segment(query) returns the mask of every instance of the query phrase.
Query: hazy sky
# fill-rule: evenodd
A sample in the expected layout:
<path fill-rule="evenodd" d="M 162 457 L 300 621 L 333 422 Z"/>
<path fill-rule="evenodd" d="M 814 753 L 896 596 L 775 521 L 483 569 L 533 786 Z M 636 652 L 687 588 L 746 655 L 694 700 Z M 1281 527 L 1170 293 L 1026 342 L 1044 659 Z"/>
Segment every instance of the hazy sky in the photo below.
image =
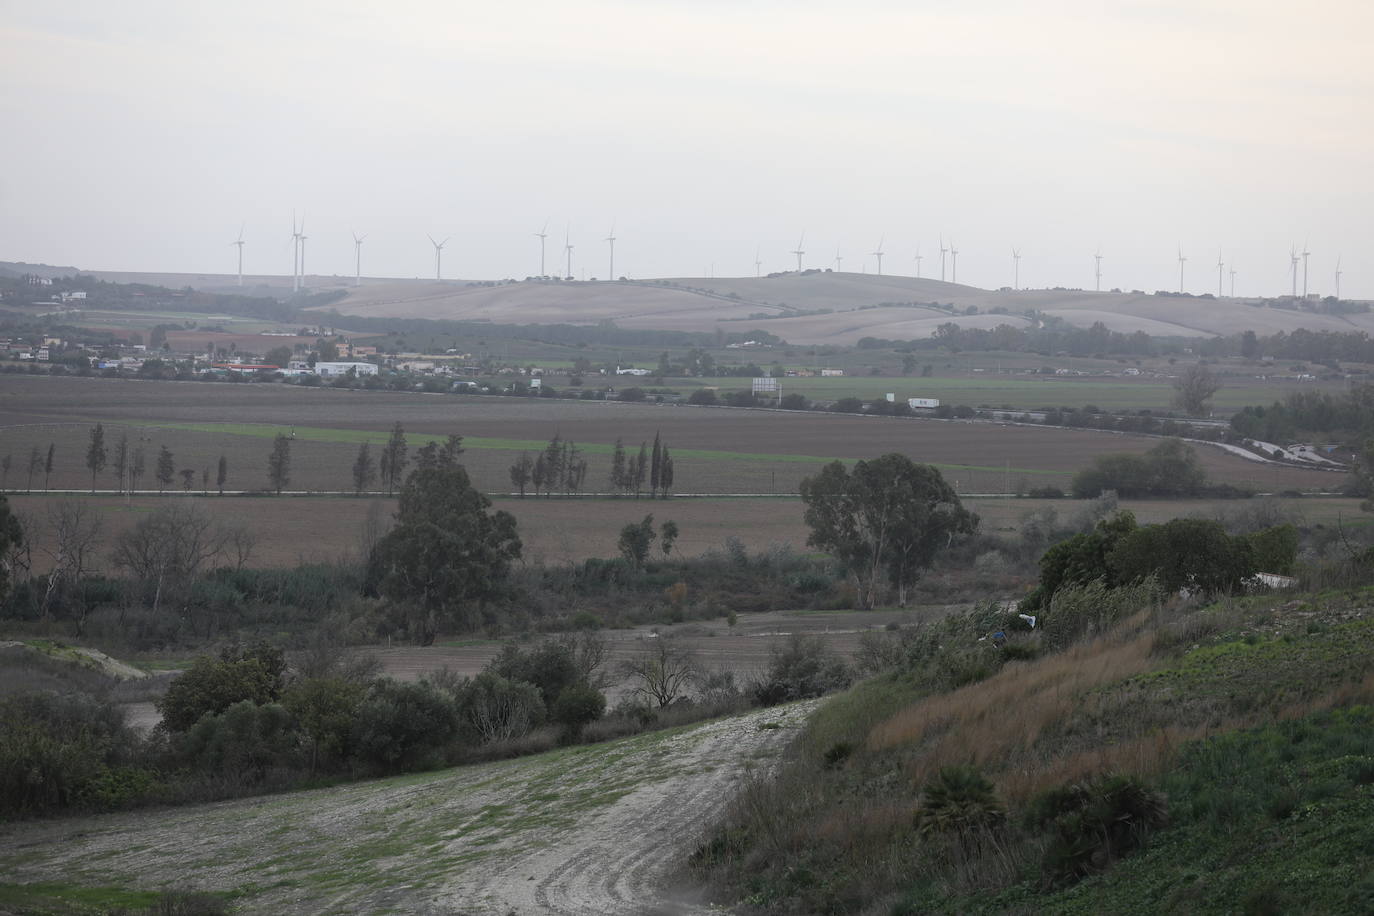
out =
<path fill-rule="evenodd" d="M 752 275 L 756 248 L 767 272 L 796 266 L 791 251 L 805 229 L 806 267 L 831 266 L 838 247 L 847 270 L 877 269 L 871 253 L 884 236 L 884 272 L 914 274 L 919 244 L 925 276 L 938 275 L 940 234 L 959 247 L 959 280 L 988 288 L 1011 284 L 1013 245 L 1022 250 L 1021 285 L 1092 287 L 1093 250 L 1103 250 L 1104 287 L 1175 289 L 1182 244 L 1190 291 L 1216 291 L 1218 253 L 1237 269 L 1238 295 L 1285 291 L 1289 246 L 1310 245 L 1310 289 L 1330 294 L 1337 254 L 1343 256 L 1343 295 L 1374 297 L 1374 70 L 1367 65 L 1374 6 L 1367 0 L 1194 0 L 1190 2 L 950 0 L 845 3 L 694 0 L 547 2 L 199 2 L 195 0 L 0 0 L 0 258 L 108 269 L 232 272 L 240 223 L 244 224 L 246 271 L 290 274 L 292 208 L 307 218 L 309 272 L 352 274 L 352 230 L 364 234 L 364 274 L 432 277 L 433 253 L 425 233 L 445 238 L 444 275 L 475 278 L 523 277 L 538 271 L 538 230 L 548 221 L 549 271 L 563 264 L 564 229 L 570 224 L 574 275 L 606 277 L 608 230 L 616 224 L 616 273 L 634 276 Z"/>

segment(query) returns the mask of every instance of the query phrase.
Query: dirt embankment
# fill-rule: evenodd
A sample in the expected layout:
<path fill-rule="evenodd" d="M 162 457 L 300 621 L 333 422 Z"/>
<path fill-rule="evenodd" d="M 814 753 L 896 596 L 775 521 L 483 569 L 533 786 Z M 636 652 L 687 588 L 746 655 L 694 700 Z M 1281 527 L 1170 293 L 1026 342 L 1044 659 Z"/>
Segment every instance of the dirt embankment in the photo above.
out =
<path fill-rule="evenodd" d="M 535 757 L 316 791 L 151 812 L 0 827 L 0 871 L 11 881 L 150 888 L 162 886 L 236 892 L 243 912 L 316 913 L 372 912 L 582 916 L 716 913 L 670 885 L 682 862 L 750 770 L 768 767 L 816 704 L 805 703 L 600 745 L 570 748 Z"/>

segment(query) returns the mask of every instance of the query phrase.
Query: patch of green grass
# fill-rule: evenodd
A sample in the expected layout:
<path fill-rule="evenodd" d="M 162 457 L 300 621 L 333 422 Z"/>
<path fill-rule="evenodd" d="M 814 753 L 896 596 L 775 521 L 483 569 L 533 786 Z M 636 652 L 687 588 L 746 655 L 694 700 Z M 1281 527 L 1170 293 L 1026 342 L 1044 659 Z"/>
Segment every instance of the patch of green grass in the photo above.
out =
<path fill-rule="evenodd" d="M 151 891 L 139 891 L 110 887 L 82 887 L 58 883 L 19 884 L 0 882 L 0 912 L 41 916 L 77 916 L 81 914 L 103 914 L 113 909 L 150 907 L 158 901 L 159 893 Z"/>

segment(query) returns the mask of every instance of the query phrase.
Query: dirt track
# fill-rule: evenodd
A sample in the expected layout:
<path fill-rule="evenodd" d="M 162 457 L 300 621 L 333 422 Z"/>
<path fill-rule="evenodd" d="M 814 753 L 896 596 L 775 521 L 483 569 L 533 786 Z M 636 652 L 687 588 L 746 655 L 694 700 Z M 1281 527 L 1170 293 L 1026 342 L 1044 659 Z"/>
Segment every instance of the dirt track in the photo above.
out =
<path fill-rule="evenodd" d="M 585 916 L 719 912 L 670 887 L 674 873 L 750 768 L 768 764 L 791 738 L 815 704 L 799 704 L 683 729 L 506 762 L 308 792 L 172 810 L 0 827 L 0 871 L 11 881 L 150 888 L 164 886 L 238 892 L 242 912 L 305 913 L 371 912 Z"/>

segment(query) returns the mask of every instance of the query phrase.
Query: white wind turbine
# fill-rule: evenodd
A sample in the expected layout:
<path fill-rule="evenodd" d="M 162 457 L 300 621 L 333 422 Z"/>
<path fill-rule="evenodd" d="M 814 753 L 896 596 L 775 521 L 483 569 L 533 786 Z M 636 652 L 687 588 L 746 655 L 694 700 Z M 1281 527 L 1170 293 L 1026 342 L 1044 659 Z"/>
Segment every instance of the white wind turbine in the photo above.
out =
<path fill-rule="evenodd" d="M 1181 244 L 1178 249 L 1179 277 L 1179 293 L 1182 294 L 1184 287 L 1184 265 L 1188 258 L 1181 253 Z"/>
<path fill-rule="evenodd" d="M 842 272 L 842 266 L 843 258 L 838 247 L 837 248 L 834 260 L 836 265 L 836 272 Z"/>
<path fill-rule="evenodd" d="M 1218 270 L 1218 291 L 1217 295 L 1220 299 L 1223 295 L 1223 276 L 1224 264 L 1222 256 L 1222 249 L 1219 249 L 1217 266 Z"/>
<path fill-rule="evenodd" d="M 360 259 L 361 245 L 366 236 L 360 236 L 353 232 L 353 237 L 355 244 L 355 288 L 360 286 L 360 278 L 361 274 L 360 265 Z"/>
<path fill-rule="evenodd" d="M 1095 271 L 1096 291 L 1101 292 L 1101 279 L 1102 277 L 1101 264 L 1103 256 L 1099 247 L 1094 256 L 1095 262 Z"/>
<path fill-rule="evenodd" d="M 754 265 L 756 268 L 756 278 L 761 276 L 761 267 L 763 262 L 761 260 L 761 245 L 756 247 L 756 255 Z"/>
<path fill-rule="evenodd" d="M 1341 268 L 1341 257 L 1338 255 L 1335 272 L 1335 297 L 1338 301 L 1340 298 L 1340 286 L 1342 273 Z"/>
<path fill-rule="evenodd" d="M 1013 290 L 1019 290 L 1019 263 L 1021 258 L 1021 254 L 1017 248 L 1012 247 L 1012 255 L 1014 263 L 1014 277 Z"/>
<path fill-rule="evenodd" d="M 1235 298 L 1235 280 L 1237 272 L 1233 265 L 1229 270 L 1230 286 L 1230 294 L 1231 298 Z"/>
<path fill-rule="evenodd" d="M 305 290 L 305 256 L 306 248 L 305 243 L 308 237 L 304 233 L 304 216 L 302 213 L 299 235 L 299 289 Z"/>
<path fill-rule="evenodd" d="M 451 236 L 445 238 L 443 242 L 436 242 L 432 236 L 427 234 L 427 238 L 429 239 L 435 250 L 436 281 L 441 281 L 441 253 L 443 248 L 451 238 Z"/>
<path fill-rule="evenodd" d="M 570 241 L 570 224 L 565 230 L 565 244 L 566 266 L 565 279 L 570 280 L 574 277 L 571 270 L 571 259 L 574 248 Z"/>
<path fill-rule="evenodd" d="M 237 240 L 230 244 L 238 247 L 238 267 L 237 286 L 243 286 L 243 246 L 245 243 L 243 237 L 244 227 L 241 223 L 241 228 Z"/>
<path fill-rule="evenodd" d="M 1303 298 L 1306 299 L 1308 295 L 1308 259 L 1311 253 L 1308 249 L 1306 240 L 1302 251 L 1303 273 Z"/>
<path fill-rule="evenodd" d="M 1299 256 L 1295 245 L 1290 248 L 1290 270 L 1292 277 L 1292 298 L 1297 299 L 1297 279 Z"/>
<path fill-rule="evenodd" d="M 292 219 L 293 225 L 292 231 L 293 253 L 293 292 L 300 290 L 300 264 L 301 230 L 303 227 L 303 217 L 301 223 L 301 228 L 297 228 L 296 212 L 293 209 L 293 215 Z"/>
<path fill-rule="evenodd" d="M 608 280 L 615 280 L 614 265 L 614 247 L 616 239 L 614 235 L 615 223 L 613 222 L 611 229 L 605 240 L 609 245 L 609 261 Z"/>
<path fill-rule="evenodd" d="M 540 239 L 540 267 L 539 276 L 542 278 L 546 276 L 545 261 L 545 242 L 547 235 L 548 222 L 547 220 L 540 232 L 533 234 Z"/>
<path fill-rule="evenodd" d="M 882 276 L 882 270 L 883 244 L 885 240 L 885 235 L 880 237 L 880 240 L 875 251 L 871 253 L 877 260 L 877 275 Z"/>
<path fill-rule="evenodd" d="M 940 278 L 943 283 L 946 277 L 946 270 L 945 266 L 946 262 L 946 254 L 947 250 L 942 234 L 940 237 Z"/>
<path fill-rule="evenodd" d="M 796 249 L 791 252 L 797 257 L 797 270 L 799 274 L 802 270 L 802 258 L 805 253 L 803 249 L 805 233 L 804 230 L 801 235 Z"/>
<path fill-rule="evenodd" d="M 957 283 L 957 258 L 959 251 L 954 247 L 952 239 L 949 244 L 950 245 L 951 265 L 951 283 Z"/>
<path fill-rule="evenodd" d="M 918 243 L 914 259 L 916 266 L 916 278 L 920 279 L 922 275 L 921 272 L 921 263 L 923 257 L 920 251 L 920 247 Z"/>

